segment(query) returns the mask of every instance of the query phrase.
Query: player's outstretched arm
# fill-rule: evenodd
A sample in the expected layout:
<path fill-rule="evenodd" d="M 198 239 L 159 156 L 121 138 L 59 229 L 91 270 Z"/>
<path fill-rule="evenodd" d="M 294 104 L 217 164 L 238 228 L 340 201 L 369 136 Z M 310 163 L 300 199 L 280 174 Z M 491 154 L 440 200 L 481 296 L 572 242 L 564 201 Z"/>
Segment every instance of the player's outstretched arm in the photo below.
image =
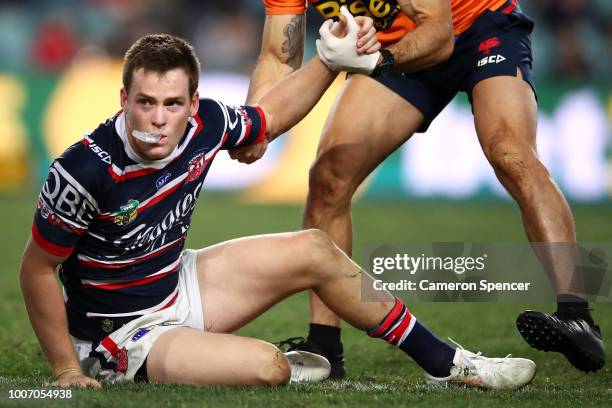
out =
<path fill-rule="evenodd" d="M 76 355 L 69 337 L 68 326 L 63 298 L 56 280 L 56 267 L 67 258 L 50 255 L 44 250 L 30 237 L 23 255 L 20 272 L 20 283 L 29 318 L 43 352 L 52 368 L 54 376 L 54 381 L 51 385 L 66 387 L 74 386 L 100 388 L 100 384 L 95 380 L 84 375 L 81 369 Z"/>
<path fill-rule="evenodd" d="M 317 57 L 313 57 L 306 65 L 277 84 L 260 99 L 258 104 L 264 112 L 267 125 L 266 134 L 267 141 L 271 141 L 294 126 L 310 112 L 339 73 L 332 70 Z"/>
<path fill-rule="evenodd" d="M 277 83 L 301 67 L 303 58 L 304 50 L 306 15 L 302 14 L 267 14 L 264 25 L 260 55 L 251 78 L 247 99 L 247 104 L 252 104 L 259 100 Z M 359 54 L 373 54 L 378 52 L 380 45 L 376 38 L 376 32 L 371 17 L 356 17 L 355 20 L 358 27 L 358 34 L 354 44 Z M 267 148 L 268 138 L 258 144 L 234 148 L 229 150 L 230 157 L 243 163 L 251 163 L 263 157 Z M 336 35 L 343 36 L 342 32 L 334 31 Z M 339 24 L 336 30 L 341 30 Z"/>
<path fill-rule="evenodd" d="M 454 38 L 451 8 L 449 0 L 398 0 L 401 8 L 416 24 L 416 28 L 407 34 L 399 41 L 386 48 L 394 55 L 396 71 L 411 72 L 418 71 L 437 64 L 449 58 L 454 48 Z"/>

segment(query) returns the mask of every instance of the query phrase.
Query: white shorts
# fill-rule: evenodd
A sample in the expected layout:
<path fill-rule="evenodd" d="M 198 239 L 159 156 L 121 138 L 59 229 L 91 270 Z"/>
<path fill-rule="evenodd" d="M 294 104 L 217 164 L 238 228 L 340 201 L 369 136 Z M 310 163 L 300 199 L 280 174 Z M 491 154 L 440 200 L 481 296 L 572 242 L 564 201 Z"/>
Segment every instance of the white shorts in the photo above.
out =
<path fill-rule="evenodd" d="M 72 342 L 83 370 L 86 375 L 102 381 L 113 382 L 133 381 L 135 375 L 144 362 L 152 346 L 159 336 L 165 332 L 178 326 L 190 327 L 195 329 L 204 330 L 202 307 L 198 282 L 196 264 L 197 252 L 193 250 L 185 250 L 181 257 L 181 267 L 179 273 L 177 301 L 168 308 L 143 316 L 129 322 L 103 339 L 95 350 L 106 358 L 106 364 L 101 364 L 100 358 L 89 356 L 92 351 L 92 342 L 71 337 Z M 113 366 L 114 368 L 106 368 L 102 365 Z"/>

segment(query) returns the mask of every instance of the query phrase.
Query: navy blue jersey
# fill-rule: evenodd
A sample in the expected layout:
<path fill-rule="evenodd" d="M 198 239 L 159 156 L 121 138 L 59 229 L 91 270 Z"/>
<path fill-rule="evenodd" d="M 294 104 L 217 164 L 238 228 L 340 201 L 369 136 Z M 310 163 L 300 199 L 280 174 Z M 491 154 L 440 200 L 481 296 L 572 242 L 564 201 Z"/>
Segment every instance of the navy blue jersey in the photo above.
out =
<path fill-rule="evenodd" d="M 215 156 L 221 149 L 261 142 L 265 133 L 265 119 L 259 107 L 245 106 L 226 106 L 214 100 L 203 99 L 196 116 L 190 119 L 185 133 L 175 150 L 166 159 L 150 162 L 143 161 L 133 150 L 127 140 L 124 114 L 118 114 L 66 150 L 50 167 L 49 174 L 40 194 L 31 234 L 39 245 L 51 254 L 68 257 L 60 266 L 60 278 L 63 283 L 70 333 L 80 339 L 98 341 L 107 335 L 91 323 L 92 319 L 137 317 L 172 305 L 177 296 L 178 271 L 181 255 L 195 205 L 206 175 Z"/>

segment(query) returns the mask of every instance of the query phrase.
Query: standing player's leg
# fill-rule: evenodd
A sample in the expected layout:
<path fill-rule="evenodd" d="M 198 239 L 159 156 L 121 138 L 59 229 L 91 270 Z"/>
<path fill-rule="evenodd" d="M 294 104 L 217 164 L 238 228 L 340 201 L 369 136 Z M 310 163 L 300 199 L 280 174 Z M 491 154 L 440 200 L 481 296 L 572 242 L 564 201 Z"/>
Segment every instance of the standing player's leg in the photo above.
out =
<path fill-rule="evenodd" d="M 535 373 L 535 364 L 525 359 L 502 359 L 492 360 L 477 356 L 462 349 L 456 351 L 431 333 L 411 314 L 401 300 L 395 299 L 387 292 L 378 293 L 381 301 L 361 302 L 362 284 L 371 287 L 373 281 L 334 244 L 326 234 L 318 230 L 307 230 L 294 233 L 278 234 L 246 238 L 226 242 L 198 251 L 197 269 L 204 321 L 207 332 L 202 334 L 190 329 L 174 329 L 159 337 L 149 355 L 148 368 L 150 378 L 154 381 L 236 385 L 284 383 L 288 380 L 287 364 L 282 355 L 270 344 L 221 333 L 232 333 L 284 298 L 299 291 L 311 289 L 322 299 L 331 310 L 353 326 L 397 346 L 413 358 L 427 373 L 434 382 L 451 382 L 495 388 L 517 388 L 529 382 Z"/>
<path fill-rule="evenodd" d="M 517 77 L 499 76 L 480 81 L 473 89 L 472 96 L 476 128 L 481 145 L 499 180 L 519 205 L 526 234 L 549 275 L 558 297 L 559 308 L 555 316 L 534 312 L 524 312 L 517 321 L 521 332 L 531 346 L 548 351 L 561 351 L 579 369 L 591 371 L 601 368 L 604 362 L 603 344 L 589 312 L 582 287 L 582 279 L 577 263 L 574 222 L 567 201 L 537 156 L 536 139 L 537 106 L 533 91 L 527 82 L 523 80 L 521 71 L 517 69 Z"/>
<path fill-rule="evenodd" d="M 384 159 L 413 134 L 423 121 L 423 115 L 403 98 L 382 84 L 366 76 L 353 74 L 347 81 L 336 101 L 324 128 L 318 148 L 317 156 L 310 171 L 308 196 L 303 223 L 304 228 L 317 228 L 326 232 L 340 248 L 350 255 L 352 251 L 351 199 L 358 186 Z M 332 378 L 341 378 L 344 374 L 344 369 L 339 325 L 340 321 L 315 294 L 311 292 L 311 324 L 307 343 L 300 345 L 301 349 L 318 352 L 326 356 L 332 364 Z"/>

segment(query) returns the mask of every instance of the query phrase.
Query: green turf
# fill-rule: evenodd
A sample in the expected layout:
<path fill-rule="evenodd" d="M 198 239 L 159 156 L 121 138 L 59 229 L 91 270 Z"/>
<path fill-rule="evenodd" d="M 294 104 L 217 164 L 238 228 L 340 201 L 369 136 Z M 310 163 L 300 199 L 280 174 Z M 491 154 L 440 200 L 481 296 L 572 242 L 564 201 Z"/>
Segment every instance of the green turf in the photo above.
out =
<path fill-rule="evenodd" d="M 533 351 L 520 338 L 513 323 L 517 313 L 527 306 L 550 310 L 553 302 L 540 305 L 464 303 L 418 303 L 410 305 L 416 316 L 442 337 L 449 336 L 476 351 L 481 350 L 488 355 L 503 355 L 510 353 L 531 358 L 538 364 L 538 375 L 531 385 L 518 392 L 486 392 L 468 389 L 432 389 L 425 386 L 420 370 L 402 353 L 351 328 L 344 328 L 344 340 L 349 377 L 344 381 L 286 387 L 245 389 L 199 388 L 186 386 L 128 385 L 105 386 L 101 391 L 77 390 L 70 405 L 87 407 L 108 406 L 122 407 L 165 406 L 366 406 L 499 406 L 612 406 L 612 374 L 608 363 L 600 373 L 587 375 L 574 370 L 561 356 Z M 353 219 L 356 235 L 356 253 L 361 244 L 380 242 L 477 241 L 519 241 L 524 239 L 517 210 L 512 205 L 412 203 L 368 203 L 355 206 Z M 3 255 L 0 267 L 0 406 L 12 405 L 29 406 L 66 405 L 61 401 L 40 403 L 7 401 L 7 390 L 39 387 L 51 374 L 28 323 L 18 287 L 18 268 L 20 255 L 29 231 L 34 203 L 32 198 L 0 198 L 0 210 L 4 227 L 0 234 L 0 246 Z M 230 199 L 204 195 L 193 220 L 188 246 L 199 247 L 244 235 L 299 229 L 302 210 L 297 206 L 266 206 L 242 204 Z M 304 334 L 308 319 L 307 296 L 298 295 L 282 303 L 241 331 L 240 334 L 271 340 Z M 575 214 L 579 239 L 585 241 L 612 241 L 611 207 L 575 206 Z M 596 304 L 594 314 L 606 335 L 612 333 L 612 304 Z"/>

